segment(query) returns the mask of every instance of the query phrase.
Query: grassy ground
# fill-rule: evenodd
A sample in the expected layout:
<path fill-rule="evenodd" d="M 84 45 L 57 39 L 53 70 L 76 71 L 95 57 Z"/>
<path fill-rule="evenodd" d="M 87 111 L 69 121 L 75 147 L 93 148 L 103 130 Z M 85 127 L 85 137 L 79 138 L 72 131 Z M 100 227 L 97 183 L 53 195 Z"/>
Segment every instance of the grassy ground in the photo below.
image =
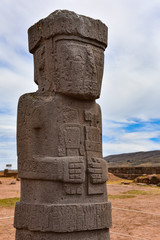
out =
<path fill-rule="evenodd" d="M 137 197 L 141 195 L 159 195 L 160 193 L 160 187 L 155 186 L 153 187 L 147 185 L 145 186 L 141 186 L 143 187 L 143 190 L 139 189 L 134 189 L 120 192 L 119 194 L 109 194 L 108 196 L 109 200 L 116 199 L 122 199 L 133 198 Z M 107 184 L 110 185 L 120 185 L 125 187 L 125 183 L 128 183 L 130 187 L 132 186 L 136 186 L 134 182 L 133 184 L 133 180 L 119 179 L 118 180 L 112 181 L 108 181 Z M 145 188 L 147 189 L 144 190 L 144 188 Z M 122 183 L 123 181 L 123 185 Z"/>
<path fill-rule="evenodd" d="M 16 198 L 12 198 L 0 199 L 0 207 L 14 207 L 16 202 L 20 200 L 20 198 L 14 197 Z"/>
<path fill-rule="evenodd" d="M 134 198 L 137 196 L 135 195 L 111 195 L 109 194 L 108 196 L 109 200 L 116 199 L 123 199 L 130 198 Z"/>
<path fill-rule="evenodd" d="M 160 194 L 160 189 L 154 189 L 152 190 L 147 191 L 141 190 L 131 190 L 123 192 L 123 194 L 127 194 L 140 195 L 156 195 Z"/>
<path fill-rule="evenodd" d="M 110 181 L 107 187 L 108 187 L 109 200 L 112 202 L 112 212 L 113 226 L 110 231 L 111 240 L 123 240 L 136 239 L 159 240 L 160 238 L 159 221 L 160 223 L 160 208 L 159 204 L 160 194 L 160 187 L 146 186 L 141 186 L 137 185 L 131 181 L 126 180 L 122 179 L 114 180 L 115 181 Z M 15 179 L 6 179 L 0 178 L 2 182 L 0 185 L 0 214 L 1 218 L 0 225 L 0 240 L 15 240 L 15 229 L 13 228 L 14 214 L 15 207 L 14 209 L 15 202 L 19 201 L 20 191 L 20 182 L 17 181 L 13 186 L 9 184 Z M 130 183 L 129 185 L 121 184 L 121 182 L 125 182 Z M 124 234 L 131 236 L 129 237 L 125 237 Z M 117 234 L 122 234 L 122 236 Z"/>
<path fill-rule="evenodd" d="M 125 183 L 132 183 L 133 181 L 133 180 L 119 179 L 118 180 L 112 181 L 107 181 L 107 184 L 121 184 L 122 182 Z"/>

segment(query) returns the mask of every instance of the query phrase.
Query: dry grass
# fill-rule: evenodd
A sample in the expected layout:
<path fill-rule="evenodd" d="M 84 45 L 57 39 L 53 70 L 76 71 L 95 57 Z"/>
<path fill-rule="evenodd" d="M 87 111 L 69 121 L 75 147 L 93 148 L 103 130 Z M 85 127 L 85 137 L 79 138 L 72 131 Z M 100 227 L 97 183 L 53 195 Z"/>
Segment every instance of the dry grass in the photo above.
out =
<path fill-rule="evenodd" d="M 17 202 L 21 199 L 16 197 L 14 198 L 12 198 L 0 199 L 0 207 L 14 207 L 16 202 Z"/>
<path fill-rule="evenodd" d="M 121 184 L 122 182 L 125 183 L 133 183 L 133 180 L 119 179 L 118 180 L 112 181 L 108 180 L 110 181 L 107 181 L 107 184 Z"/>
<path fill-rule="evenodd" d="M 122 199 L 133 198 L 137 197 L 134 195 L 108 195 L 109 200 L 114 199 Z"/>

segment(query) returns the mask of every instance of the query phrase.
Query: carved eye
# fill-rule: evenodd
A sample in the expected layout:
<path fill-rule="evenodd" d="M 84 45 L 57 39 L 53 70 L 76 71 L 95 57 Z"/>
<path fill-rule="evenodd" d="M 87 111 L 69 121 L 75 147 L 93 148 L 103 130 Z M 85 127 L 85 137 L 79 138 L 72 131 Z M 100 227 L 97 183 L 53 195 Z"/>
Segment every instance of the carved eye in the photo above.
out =
<path fill-rule="evenodd" d="M 81 61 L 82 60 L 82 56 L 80 55 L 76 55 L 78 56 L 75 56 L 74 60 L 77 61 Z"/>

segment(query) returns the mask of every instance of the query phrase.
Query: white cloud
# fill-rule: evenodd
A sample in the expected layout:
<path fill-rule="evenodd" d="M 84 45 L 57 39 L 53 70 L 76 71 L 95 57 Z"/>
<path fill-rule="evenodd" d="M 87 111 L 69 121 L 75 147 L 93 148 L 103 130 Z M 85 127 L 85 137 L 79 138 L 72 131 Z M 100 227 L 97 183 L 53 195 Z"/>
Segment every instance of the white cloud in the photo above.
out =
<path fill-rule="evenodd" d="M 16 141 L 15 143 L 16 135 L 16 117 L 12 115 L 6 114 L 7 113 L 3 114 L 1 112 L 0 117 L 0 170 L 2 170 L 5 168 L 6 164 L 11 163 L 13 164 L 13 168 L 15 168 L 17 167 L 16 162 L 17 157 L 16 156 Z"/>
<path fill-rule="evenodd" d="M 118 129 L 113 129 L 115 128 L 111 129 L 107 132 L 109 137 L 112 137 L 112 139 L 110 139 L 106 142 L 103 143 L 103 155 L 105 156 L 114 154 L 125 153 L 141 151 L 146 151 L 159 149 L 160 148 L 160 144 L 151 140 L 152 138 L 156 138 L 160 136 L 160 130 L 153 129 L 153 133 L 152 131 L 144 131 L 146 132 L 141 131 L 133 132 L 129 132 L 129 133 L 124 130 L 120 128 Z"/>
<path fill-rule="evenodd" d="M 0 30 L 0 42 L 1 46 L 0 59 L 0 74 L 1 78 L 0 85 L 0 109 L 9 109 L 15 119 L 18 99 L 23 93 L 35 91 L 37 88 L 34 82 L 33 75 L 33 64 L 31 54 L 28 53 L 28 48 L 27 29 L 36 22 L 58 9 L 68 9 L 87 16 L 102 20 L 109 28 L 109 45 L 106 51 L 103 85 L 101 99 L 98 101 L 102 108 L 103 117 L 104 135 L 108 135 L 114 139 L 120 133 L 124 136 L 119 139 L 119 143 L 116 142 L 104 143 L 104 152 L 114 153 L 115 152 L 131 151 L 147 149 L 148 150 L 155 147 L 159 148 L 158 143 L 154 143 L 142 134 L 140 139 L 131 134 L 127 135 L 123 132 L 123 125 L 133 119 L 138 118 L 144 121 L 154 118 L 160 118 L 159 104 L 160 100 L 160 82 L 159 78 L 160 74 L 160 49 L 159 45 L 160 39 L 160 17 L 159 13 L 160 9 L 160 4 L 159 0 L 129 0 L 87 0 L 89 1 L 81 0 L 48 0 L 44 1 L 40 0 L 28 1 L 16 0 L 18 1 L 8 0 L 1 0 Z M 112 127 L 113 121 L 118 121 L 119 127 Z M 110 125 L 106 124 L 105 120 L 111 120 Z M 3 127 L 0 127 L 1 132 L 5 131 Z M 8 121 L 5 126 L 11 126 Z M 153 132 L 158 131 L 154 128 Z"/>
<path fill-rule="evenodd" d="M 115 154 L 133 152 L 139 151 L 143 151 L 156 150 L 160 148 L 159 140 L 160 136 L 160 131 L 159 120 L 158 122 L 154 121 L 150 122 L 143 122 L 138 120 L 134 121 L 133 120 L 129 121 L 123 122 L 104 121 L 103 132 L 104 136 L 103 149 L 103 155 L 105 156 Z"/>
<path fill-rule="evenodd" d="M 159 149 L 159 144 L 157 143 L 152 142 L 154 141 L 148 141 L 150 140 L 143 141 L 143 139 L 142 138 L 139 142 L 137 141 L 134 143 L 132 143 L 132 141 L 127 142 L 111 143 L 103 143 L 103 155 L 104 157 L 110 155 L 125 153 L 133 152 L 146 151 L 155 150 Z"/>
<path fill-rule="evenodd" d="M 119 1 L 117 17 L 112 21 L 111 19 L 109 33 L 109 46 L 106 52 L 106 59 L 104 79 L 102 93 L 102 97 L 100 103 L 102 106 L 103 113 L 105 118 L 118 119 L 137 117 L 143 119 L 156 118 L 160 117 L 159 107 L 160 95 L 159 93 L 160 89 L 159 79 L 160 67 L 160 50 L 158 43 L 160 40 L 159 28 L 160 16 L 156 13 L 159 6 L 160 10 L 160 4 L 156 1 L 145 1 L 140 1 L 137 5 L 137 1 Z"/>

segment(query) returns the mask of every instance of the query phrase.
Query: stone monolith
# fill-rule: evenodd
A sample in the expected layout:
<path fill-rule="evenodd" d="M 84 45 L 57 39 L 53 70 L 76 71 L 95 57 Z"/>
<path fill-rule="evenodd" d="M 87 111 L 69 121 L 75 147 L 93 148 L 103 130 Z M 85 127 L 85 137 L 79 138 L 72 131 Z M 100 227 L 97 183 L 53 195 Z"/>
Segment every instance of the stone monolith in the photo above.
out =
<path fill-rule="evenodd" d="M 101 113 L 100 107 L 95 101 L 100 95 L 104 63 L 104 51 L 107 45 L 107 28 L 101 21 L 92 19 L 66 10 L 59 10 L 54 12 L 34 25 L 28 30 L 29 40 L 29 51 L 34 55 L 34 80 L 38 87 L 38 92 L 26 94 L 20 97 L 18 109 L 17 145 L 18 151 L 18 174 L 21 179 L 21 197 L 15 208 L 15 220 L 14 225 L 16 229 L 16 240 L 109 240 L 109 229 L 111 226 L 111 206 L 107 198 L 106 179 L 107 181 L 107 168 L 106 163 L 102 156 L 102 136 Z"/>

